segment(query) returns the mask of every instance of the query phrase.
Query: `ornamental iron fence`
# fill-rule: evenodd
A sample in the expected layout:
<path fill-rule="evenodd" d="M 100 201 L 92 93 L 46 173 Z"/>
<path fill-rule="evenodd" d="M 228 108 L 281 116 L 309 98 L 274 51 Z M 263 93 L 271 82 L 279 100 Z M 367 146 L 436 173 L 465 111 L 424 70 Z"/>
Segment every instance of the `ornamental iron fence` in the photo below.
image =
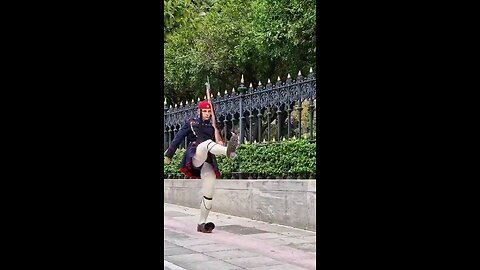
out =
<path fill-rule="evenodd" d="M 260 81 L 257 87 L 253 88 L 251 82 L 248 88 L 243 84 L 243 75 L 236 92 L 234 88 L 230 94 L 226 90 L 222 97 L 218 91 L 216 98 L 212 93 L 212 101 L 218 127 L 222 129 L 222 136 L 228 140 L 232 131 L 239 134 L 239 143 L 258 143 L 283 140 L 295 137 L 304 137 L 312 141 L 316 141 L 316 78 L 311 68 L 309 74 L 304 78 L 300 72 L 295 80 L 291 79 L 289 74 L 284 83 L 279 78 L 274 85 L 269 81 L 264 87 Z M 178 131 L 187 119 L 198 115 L 198 101 L 194 101 L 171 105 L 164 103 L 164 152 L 169 145 Z M 186 140 L 179 148 L 185 148 L 187 144 Z"/>

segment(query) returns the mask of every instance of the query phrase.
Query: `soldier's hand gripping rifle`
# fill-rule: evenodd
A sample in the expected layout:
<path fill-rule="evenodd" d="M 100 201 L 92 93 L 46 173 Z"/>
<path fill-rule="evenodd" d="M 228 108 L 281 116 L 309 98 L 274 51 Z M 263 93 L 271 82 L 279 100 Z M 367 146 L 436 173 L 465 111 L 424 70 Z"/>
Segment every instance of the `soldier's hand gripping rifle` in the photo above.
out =
<path fill-rule="evenodd" d="M 220 131 L 217 127 L 216 124 L 216 120 L 215 113 L 213 105 L 211 101 L 211 93 L 209 79 L 207 75 L 207 82 L 205 83 L 206 87 L 206 94 L 207 100 L 210 104 L 211 108 L 211 121 L 215 131 L 215 139 L 216 143 L 224 145 L 222 144 L 224 144 L 222 136 Z"/>

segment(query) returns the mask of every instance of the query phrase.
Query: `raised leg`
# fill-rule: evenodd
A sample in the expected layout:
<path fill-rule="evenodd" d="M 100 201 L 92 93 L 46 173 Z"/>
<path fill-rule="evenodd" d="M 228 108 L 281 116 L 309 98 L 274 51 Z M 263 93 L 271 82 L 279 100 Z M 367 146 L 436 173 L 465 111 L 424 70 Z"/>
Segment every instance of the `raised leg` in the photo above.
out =
<path fill-rule="evenodd" d="M 194 167 L 199 167 L 206 161 L 209 152 L 216 156 L 220 155 L 224 155 L 230 158 L 234 157 L 236 149 L 238 145 L 238 136 L 233 133 L 231 139 L 226 146 L 221 145 L 216 143 L 210 139 L 203 142 L 198 145 L 196 149 L 196 152 L 192 159 Z"/>
<path fill-rule="evenodd" d="M 194 155 L 192 159 L 194 167 L 199 167 L 206 161 L 209 152 L 215 155 L 226 155 L 226 147 L 216 143 L 209 139 L 201 143 L 197 146 L 195 155 Z"/>

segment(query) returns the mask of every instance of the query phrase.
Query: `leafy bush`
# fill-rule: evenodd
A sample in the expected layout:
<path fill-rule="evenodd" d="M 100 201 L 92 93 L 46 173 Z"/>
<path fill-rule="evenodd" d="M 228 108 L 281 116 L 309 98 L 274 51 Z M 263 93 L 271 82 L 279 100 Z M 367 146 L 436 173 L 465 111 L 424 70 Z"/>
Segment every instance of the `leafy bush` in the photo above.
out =
<path fill-rule="evenodd" d="M 274 178 L 278 177 L 287 178 L 308 178 L 312 175 L 316 175 L 316 144 L 304 139 L 292 139 L 276 143 L 250 144 L 242 144 L 237 150 L 237 158 L 233 159 L 226 158 L 225 156 L 217 156 L 218 165 L 222 174 L 222 178 L 231 178 L 233 173 L 242 173 L 242 177 L 245 178 L 244 174 L 253 175 L 259 178 Z M 176 153 L 171 164 L 164 164 L 164 172 L 165 178 L 183 178 L 185 177 L 178 169 L 185 150 L 179 149 Z"/>
<path fill-rule="evenodd" d="M 225 156 L 217 156 L 216 158 L 223 179 L 230 179 L 232 176 L 232 172 L 237 172 L 238 170 L 238 165 L 236 159 L 232 159 L 228 158 Z"/>
<path fill-rule="evenodd" d="M 301 175 L 305 177 L 316 173 L 316 144 L 308 142 L 308 140 L 300 139 L 293 139 L 279 143 L 253 144 L 242 145 L 237 151 L 239 157 L 240 171 L 243 173 L 258 174 L 264 177 L 292 177 L 292 175 Z"/>
<path fill-rule="evenodd" d="M 164 164 L 164 177 L 167 178 L 175 178 L 173 179 L 180 178 L 185 178 L 184 174 L 180 172 L 179 167 L 180 164 L 184 154 L 186 150 L 184 149 L 177 149 L 177 150 L 170 164 Z"/>

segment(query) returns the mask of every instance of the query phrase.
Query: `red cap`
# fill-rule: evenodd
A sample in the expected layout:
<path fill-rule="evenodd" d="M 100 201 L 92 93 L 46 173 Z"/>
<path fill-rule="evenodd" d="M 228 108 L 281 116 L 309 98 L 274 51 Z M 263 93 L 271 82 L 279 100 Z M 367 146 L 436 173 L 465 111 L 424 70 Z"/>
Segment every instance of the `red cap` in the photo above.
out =
<path fill-rule="evenodd" d="M 207 101 L 201 101 L 203 102 L 199 102 L 198 107 L 200 109 L 211 109 L 210 103 Z"/>

